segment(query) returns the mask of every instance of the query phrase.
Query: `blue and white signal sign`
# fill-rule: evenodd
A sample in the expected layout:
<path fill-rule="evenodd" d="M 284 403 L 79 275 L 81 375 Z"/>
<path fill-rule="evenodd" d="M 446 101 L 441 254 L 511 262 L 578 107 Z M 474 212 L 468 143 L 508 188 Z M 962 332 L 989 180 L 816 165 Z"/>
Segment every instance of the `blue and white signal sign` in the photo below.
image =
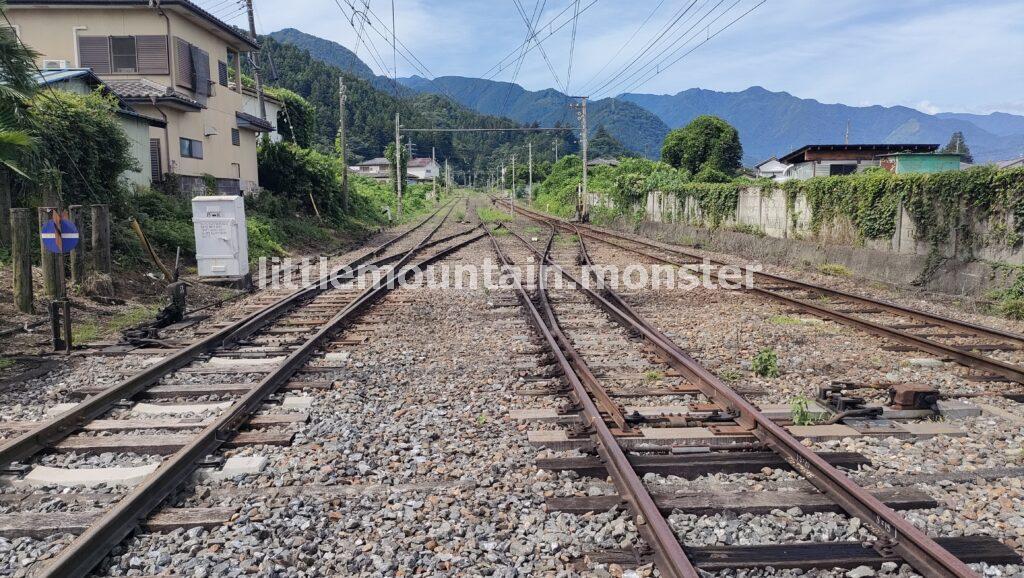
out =
<path fill-rule="evenodd" d="M 40 235 L 44 246 L 50 253 L 64 254 L 69 253 L 76 247 L 79 242 L 79 232 L 74 223 L 69 220 L 62 218 L 59 214 L 55 213 L 53 220 L 45 222 L 42 226 Z"/>

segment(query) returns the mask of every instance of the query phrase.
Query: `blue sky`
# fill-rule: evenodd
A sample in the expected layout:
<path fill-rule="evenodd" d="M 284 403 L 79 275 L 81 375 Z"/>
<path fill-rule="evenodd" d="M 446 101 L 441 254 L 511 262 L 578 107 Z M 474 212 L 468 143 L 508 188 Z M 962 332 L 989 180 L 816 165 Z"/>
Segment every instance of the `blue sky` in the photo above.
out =
<path fill-rule="evenodd" d="M 763 5 L 670 67 L 639 75 L 623 85 L 604 88 L 649 93 L 673 93 L 693 87 L 732 91 L 755 85 L 822 101 L 861 105 L 908 105 L 927 112 L 948 111 L 988 113 L 997 110 L 1024 114 L 1024 3 L 1020 0 L 952 1 L 930 0 L 767 0 Z M 433 75 L 481 76 L 524 41 L 528 32 L 513 0 L 395 0 L 398 37 Z M 598 0 L 579 17 L 569 92 L 599 94 L 594 88 L 604 83 L 676 14 L 695 0 Z M 357 35 L 335 0 L 255 0 L 260 33 L 290 26 L 355 48 Z M 527 54 L 515 81 L 529 89 L 564 88 L 568 74 L 571 24 L 543 41 L 554 75 L 537 49 Z M 698 0 L 681 21 L 689 23 L 666 35 L 665 40 L 691 39 L 679 55 L 760 1 L 756 0 L 727 0 L 685 38 L 680 33 L 716 4 L 718 0 Z M 375 63 L 363 41 L 358 54 L 379 73 L 391 75 L 391 48 L 376 31 L 390 30 L 391 1 L 370 0 L 371 11 L 383 21 L 367 31 L 383 60 Z M 571 0 L 538 0 L 545 7 L 539 21 L 544 24 L 575 2 Z M 242 15 L 231 11 L 234 0 L 197 0 L 242 25 Z M 649 15 L 654 15 L 616 59 L 612 58 Z M 398 75 L 416 74 L 416 70 L 398 57 Z M 508 66 L 495 78 L 512 81 L 515 66 Z M 519 0 L 527 13 L 532 15 L 536 0 Z M 731 5 L 736 6 L 707 29 L 708 22 Z M 363 0 L 337 0 L 347 13 L 350 2 L 360 6 Z M 580 0 L 583 7 L 594 0 Z"/>

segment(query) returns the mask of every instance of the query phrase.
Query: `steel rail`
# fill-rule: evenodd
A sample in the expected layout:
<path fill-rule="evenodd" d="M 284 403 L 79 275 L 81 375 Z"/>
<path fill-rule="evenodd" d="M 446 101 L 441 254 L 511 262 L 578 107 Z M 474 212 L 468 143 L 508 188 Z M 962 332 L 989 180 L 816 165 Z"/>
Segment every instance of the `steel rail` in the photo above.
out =
<path fill-rule="evenodd" d="M 639 333 L 667 359 L 669 364 L 711 399 L 733 413 L 737 422 L 749 430 L 753 436 L 784 458 L 791 466 L 850 515 L 857 517 L 879 538 L 874 547 L 882 553 L 895 552 L 919 571 L 930 578 L 977 578 L 976 574 L 961 561 L 814 452 L 800 443 L 794 436 L 766 416 L 739 394 L 679 347 L 670 339 L 636 313 L 611 288 L 605 288 L 600 295 L 535 249 L 529 242 L 513 231 L 509 231 L 538 256 L 571 282 L 625 327 Z"/>
<path fill-rule="evenodd" d="M 451 210 L 422 241 L 404 255 L 386 278 L 379 279 L 328 321 L 280 364 L 276 370 L 264 378 L 200 433 L 195 440 L 161 463 L 160 467 L 57 555 L 38 575 L 56 578 L 87 576 L 111 550 L 127 536 L 193 472 L 200 460 L 216 450 L 233 435 L 260 406 L 266 398 L 282 386 L 303 366 L 322 344 L 338 333 L 360 313 L 416 270 L 403 268 L 423 247 L 443 224 Z M 424 267 L 482 238 L 485 233 L 480 233 L 419 262 L 416 267 Z"/>
<path fill-rule="evenodd" d="M 597 406 L 590 397 L 567 354 L 582 363 L 578 355 L 566 339 L 561 344 L 546 324 L 516 275 L 511 275 L 513 284 L 520 302 L 527 311 L 530 320 L 536 331 L 542 336 L 580 403 L 585 423 L 593 430 L 596 442 L 607 469 L 620 493 L 631 507 L 637 528 L 648 544 L 652 545 L 657 565 L 662 574 L 671 578 L 698 578 L 699 574 L 687 557 L 677 538 L 607 425 Z M 512 265 L 502 251 L 495 237 L 485 229 L 503 268 L 511 269 Z M 540 285 L 539 292 L 542 303 L 546 303 L 546 289 Z M 542 280 L 545 274 L 542 260 L 540 276 Z"/>
<path fill-rule="evenodd" d="M 962 365 L 990 372 L 1019 383 L 1024 383 L 1024 367 L 928 339 L 914 334 L 780 293 L 770 289 L 754 285 L 750 291 L 810 312 L 815 315 L 855 327 L 866 332 L 911 346 L 919 350 L 952 360 Z M 708 259 L 710 263 L 720 266 L 734 266 L 757 277 L 851 300 L 864 305 L 876 306 L 897 314 L 942 326 L 951 329 L 968 330 L 978 335 L 1024 342 L 1024 335 L 1003 331 L 903 307 L 889 302 L 876 300 L 775 275 L 753 271 L 741 265 L 734 265 Z M 684 266 L 690 264 L 675 261 L 609 240 L 607 237 L 617 238 L 667 252 L 697 258 L 701 256 L 680 250 L 665 248 L 649 242 L 633 239 L 608 231 L 591 227 L 571 227 L 560 220 L 530 211 L 524 211 L 531 216 L 549 224 L 556 221 L 559 226 L 603 243 L 674 266 Z M 715 271 L 716 278 L 723 278 L 721 271 Z"/>
<path fill-rule="evenodd" d="M 545 312 L 548 319 L 548 327 L 555 338 L 565 349 L 568 358 L 586 389 L 594 397 L 598 408 L 617 426 L 619 435 L 638 435 L 639 433 L 628 421 L 619 404 L 615 402 L 581 357 L 577 355 L 571 341 L 564 335 L 553 311 L 547 304 L 547 292 L 545 275 L 542 266 L 539 278 L 539 285 L 542 291 L 542 301 L 545 305 Z M 552 226 L 552 233 L 549 237 L 544 251 L 545 255 L 550 253 L 553 241 L 556 235 L 556 230 Z M 581 403 L 573 390 L 571 397 L 576 404 Z"/>
<path fill-rule="evenodd" d="M 332 282 L 368 261 L 423 226 L 446 206 L 442 206 L 411 228 L 328 275 L 284 297 L 260 311 L 254 313 L 169 356 L 141 372 L 86 399 L 74 407 L 43 422 L 22 434 L 0 444 L 0 468 L 28 458 L 66 437 L 85 423 L 108 411 L 121 399 L 130 398 L 168 374 L 190 364 L 200 357 L 216 349 L 244 339 L 268 325 L 293 307 L 325 291 Z"/>

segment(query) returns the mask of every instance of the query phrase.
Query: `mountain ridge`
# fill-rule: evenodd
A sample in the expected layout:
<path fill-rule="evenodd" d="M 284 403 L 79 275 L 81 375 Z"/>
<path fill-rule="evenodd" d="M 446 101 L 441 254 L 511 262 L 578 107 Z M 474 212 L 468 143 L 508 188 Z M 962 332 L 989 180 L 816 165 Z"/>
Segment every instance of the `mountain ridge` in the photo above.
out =
<path fill-rule="evenodd" d="M 932 115 L 904 106 L 852 106 L 840 103 L 825 103 L 754 85 L 742 91 L 728 92 L 692 88 L 669 94 L 628 93 L 588 103 L 589 132 L 593 135 L 601 125 L 630 150 L 651 157 L 658 158 L 664 135 L 704 113 L 719 116 L 737 127 L 744 149 L 743 164 L 752 165 L 772 156 L 780 156 L 803 145 L 845 142 L 849 124 L 849 143 L 886 143 L 909 142 L 945 145 L 955 131 L 963 132 L 977 163 L 1004 160 L 1024 156 L 1024 116 L 998 112 L 987 115 L 960 113 L 940 113 Z M 407 96 L 426 93 L 444 96 L 485 115 L 503 116 L 524 124 L 579 126 L 569 105 L 576 100 L 552 88 L 532 92 L 515 83 L 457 76 L 444 76 L 431 79 L 415 76 L 397 79 Z M 350 50 L 337 43 L 289 28 L 271 33 L 271 37 L 308 50 L 313 57 L 360 76 L 380 90 L 400 94 L 392 79 L 376 74 Z"/>

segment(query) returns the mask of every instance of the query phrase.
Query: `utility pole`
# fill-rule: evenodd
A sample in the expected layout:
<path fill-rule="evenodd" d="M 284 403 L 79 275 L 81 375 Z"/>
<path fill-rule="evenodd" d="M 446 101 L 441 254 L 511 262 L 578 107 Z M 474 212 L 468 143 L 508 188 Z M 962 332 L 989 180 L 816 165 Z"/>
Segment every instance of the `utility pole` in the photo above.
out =
<path fill-rule="evenodd" d="M 400 221 L 402 218 L 402 191 L 401 156 L 402 149 L 400 139 L 400 113 L 396 111 L 395 118 L 395 142 L 394 163 L 397 198 L 397 216 Z"/>
<path fill-rule="evenodd" d="M 339 77 L 339 144 L 342 168 L 342 209 L 347 213 L 349 204 L 349 198 L 347 154 L 346 127 L 346 110 L 347 90 L 342 77 Z"/>
<path fill-rule="evenodd" d="M 515 204 L 516 178 L 515 166 L 516 156 L 514 153 L 511 158 L 511 167 L 512 171 L 511 178 L 510 201 L 510 205 L 512 214 L 515 215 Z"/>
<path fill-rule="evenodd" d="M 259 52 L 250 52 L 250 57 L 253 63 L 253 72 L 259 104 L 260 115 L 263 120 L 267 120 L 266 108 L 260 71 L 260 56 Z M 252 0 L 246 0 L 247 13 L 248 17 L 249 34 L 254 43 L 257 41 L 253 5 Z M 237 65 L 241 66 L 240 61 Z"/>
<path fill-rule="evenodd" d="M 527 204 L 532 205 L 533 182 L 532 175 L 532 142 L 528 142 L 528 164 L 529 168 L 528 185 L 529 189 L 528 190 Z"/>
<path fill-rule="evenodd" d="M 437 200 L 438 196 L 437 191 L 437 180 L 436 169 L 437 165 L 436 160 L 436 148 L 432 146 L 432 170 L 434 171 L 434 175 L 432 181 L 432 190 L 433 200 Z"/>
<path fill-rule="evenodd" d="M 588 181 L 588 144 L 587 121 L 587 96 L 580 96 L 579 113 L 581 132 L 580 140 L 583 165 L 582 180 L 582 186 L 580 190 L 579 211 L 579 217 L 581 221 L 586 221 L 588 213 L 587 201 Z"/>
<path fill-rule="evenodd" d="M 556 139 L 554 142 L 554 162 L 557 163 L 558 161 L 558 142 Z"/>

